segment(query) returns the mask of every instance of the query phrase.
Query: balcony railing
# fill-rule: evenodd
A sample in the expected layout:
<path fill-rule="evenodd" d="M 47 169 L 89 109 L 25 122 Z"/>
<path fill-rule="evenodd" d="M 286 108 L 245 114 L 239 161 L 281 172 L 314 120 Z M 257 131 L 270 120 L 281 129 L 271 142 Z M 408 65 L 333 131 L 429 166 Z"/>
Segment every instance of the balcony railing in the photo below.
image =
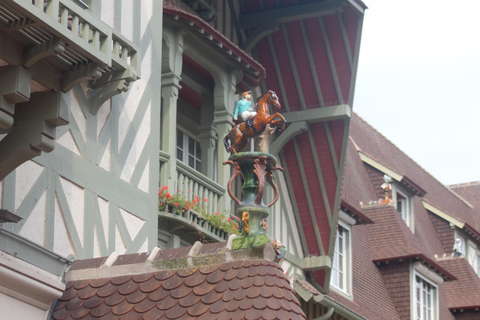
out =
<path fill-rule="evenodd" d="M 169 210 L 169 212 L 163 211 L 159 211 L 159 216 L 177 221 L 184 225 L 185 228 L 191 229 L 193 228 L 199 231 L 205 235 L 209 241 L 215 241 L 220 242 L 228 240 L 230 234 L 219 228 L 211 224 L 207 221 L 201 218 L 200 214 L 192 210 L 190 210 L 178 213 L 172 212 L 174 210 Z"/>
<path fill-rule="evenodd" d="M 180 161 L 177 159 L 177 179 L 176 190 L 181 191 L 184 197 L 188 200 L 193 200 L 196 194 L 201 200 L 207 199 L 207 213 L 211 214 L 218 211 L 223 211 L 225 208 L 220 204 L 226 192 L 226 189 L 204 175 Z"/>
<path fill-rule="evenodd" d="M 29 42 L 34 46 L 40 45 L 54 37 L 62 39 L 66 45 L 65 52 L 60 55 L 62 62 L 68 69 L 72 70 L 91 61 L 97 63 L 101 69 L 113 67 L 117 70 L 126 70 L 134 74 L 130 78 L 135 82 L 139 66 L 137 57 L 138 49 L 134 44 L 126 39 L 102 21 L 69 0 L 6 0 L 0 6 L 0 19 L 4 26 Z"/>

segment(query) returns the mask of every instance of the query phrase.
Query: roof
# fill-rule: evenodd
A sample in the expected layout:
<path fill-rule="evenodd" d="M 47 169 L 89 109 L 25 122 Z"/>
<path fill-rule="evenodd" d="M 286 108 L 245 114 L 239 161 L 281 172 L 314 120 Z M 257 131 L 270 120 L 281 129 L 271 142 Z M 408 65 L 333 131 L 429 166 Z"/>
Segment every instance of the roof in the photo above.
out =
<path fill-rule="evenodd" d="M 480 214 L 480 181 L 475 181 L 477 182 L 472 182 L 460 184 L 452 185 L 448 186 L 449 189 L 453 191 L 457 194 L 464 199 L 474 207 L 474 212 L 477 213 L 476 217 L 480 220 L 479 212 Z M 480 221 L 477 221 L 478 225 L 480 225 Z"/>
<path fill-rule="evenodd" d="M 214 47 L 218 51 L 222 52 L 226 56 L 244 72 L 244 80 L 248 80 L 248 84 L 254 87 L 259 85 L 266 78 L 266 72 L 263 66 L 222 34 L 206 22 L 194 11 L 189 7 L 180 1 L 172 0 L 165 0 L 163 3 L 163 9 L 164 15 L 170 16 L 177 20 L 185 22 L 188 27 L 196 31 L 200 38 Z"/>
<path fill-rule="evenodd" d="M 409 177 L 412 183 L 426 192 L 424 199 L 431 204 L 452 216 L 466 223 L 477 231 L 480 230 L 480 220 L 474 217 L 470 204 L 442 184 L 416 163 L 387 139 L 356 114 L 353 113 L 350 128 L 350 134 L 353 138 L 356 146 L 365 154 L 386 166 L 393 169 L 400 174 Z"/>
<path fill-rule="evenodd" d="M 480 308 L 480 279 L 469 264 L 466 258 L 462 257 L 458 257 L 456 258 L 439 259 L 438 263 L 443 267 L 449 270 L 457 277 L 457 281 L 448 282 L 444 284 L 446 290 L 449 298 L 448 307 L 451 310 L 463 310 Z"/>
<path fill-rule="evenodd" d="M 273 259 L 275 255 L 271 244 L 255 249 L 231 251 L 226 247 L 226 243 L 205 244 L 196 243 L 193 247 L 167 250 L 156 250 L 150 253 L 135 254 L 76 261 L 67 273 L 66 290 L 53 311 L 54 320 L 87 318 L 94 319 L 140 319 L 186 319 L 306 319 L 288 279 L 281 268 Z"/>

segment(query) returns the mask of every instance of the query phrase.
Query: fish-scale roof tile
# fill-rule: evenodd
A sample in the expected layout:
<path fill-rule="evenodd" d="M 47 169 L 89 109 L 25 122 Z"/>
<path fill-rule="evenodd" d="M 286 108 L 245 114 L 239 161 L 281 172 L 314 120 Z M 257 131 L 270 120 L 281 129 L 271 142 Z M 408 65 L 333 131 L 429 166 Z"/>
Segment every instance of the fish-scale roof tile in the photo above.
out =
<path fill-rule="evenodd" d="M 206 266 L 144 272 L 103 278 L 74 280 L 67 282 L 67 289 L 54 310 L 53 319 L 118 319 L 187 319 L 305 319 L 305 316 L 285 274 L 277 264 L 266 259 L 246 259 L 227 262 Z M 184 256 L 184 250 L 179 254 L 170 251 L 171 256 Z M 134 264 L 140 259 L 132 259 Z"/>

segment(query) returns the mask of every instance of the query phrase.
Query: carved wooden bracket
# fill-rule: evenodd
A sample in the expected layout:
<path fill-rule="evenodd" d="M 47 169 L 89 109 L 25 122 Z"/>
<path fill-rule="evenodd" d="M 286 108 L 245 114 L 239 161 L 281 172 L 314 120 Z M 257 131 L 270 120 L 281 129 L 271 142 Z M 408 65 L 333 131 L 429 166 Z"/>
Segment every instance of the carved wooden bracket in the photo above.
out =
<path fill-rule="evenodd" d="M 30 100 L 16 105 L 14 120 L 14 124 L 6 137 L 0 141 L 0 181 L 4 179 L 7 175 L 23 163 L 40 155 L 42 151 L 47 153 L 52 151 L 55 147 L 56 127 L 69 124 L 68 105 L 64 100 L 61 92 L 43 92 L 32 94 Z"/>

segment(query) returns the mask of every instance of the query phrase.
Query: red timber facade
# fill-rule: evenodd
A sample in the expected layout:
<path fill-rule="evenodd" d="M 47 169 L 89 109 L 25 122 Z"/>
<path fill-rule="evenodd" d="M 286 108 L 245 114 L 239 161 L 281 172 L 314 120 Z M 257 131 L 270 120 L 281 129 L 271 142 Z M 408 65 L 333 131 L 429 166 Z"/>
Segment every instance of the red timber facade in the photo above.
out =
<path fill-rule="evenodd" d="M 285 171 L 286 183 L 299 231 L 305 256 L 326 256 L 333 258 L 335 234 L 337 223 L 344 164 L 356 75 L 364 10 L 364 4 L 359 1 L 243 1 L 239 25 L 247 31 L 248 38 L 241 46 L 248 50 L 253 47 L 252 53 L 268 72 L 262 90 L 271 89 L 279 93 L 283 108 L 282 112 L 289 124 L 286 130 L 271 146 L 272 153 L 277 154 Z M 312 283 L 322 292 L 329 292 L 330 267 L 315 270 L 309 271 Z"/>

